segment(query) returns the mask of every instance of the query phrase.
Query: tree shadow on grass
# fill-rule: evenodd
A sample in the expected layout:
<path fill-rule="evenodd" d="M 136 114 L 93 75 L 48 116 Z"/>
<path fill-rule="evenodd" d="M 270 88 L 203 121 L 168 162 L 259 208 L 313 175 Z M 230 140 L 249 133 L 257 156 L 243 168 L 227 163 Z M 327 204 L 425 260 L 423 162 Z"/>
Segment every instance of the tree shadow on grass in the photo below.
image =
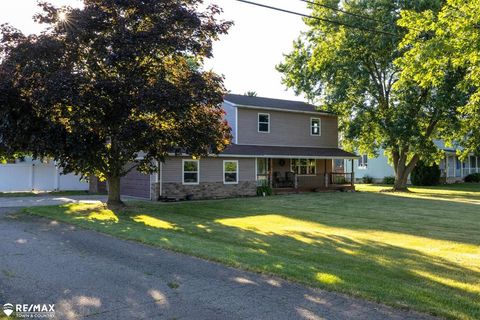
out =
<path fill-rule="evenodd" d="M 445 258 L 413 249 L 387 243 L 381 239 L 357 237 L 358 228 L 353 235 L 347 236 L 336 234 L 336 229 L 324 231 L 322 225 L 316 230 L 315 222 L 308 222 L 280 214 L 229 214 L 224 218 L 214 215 L 187 216 L 178 214 L 159 213 L 153 214 L 146 209 L 138 209 L 118 216 L 128 228 L 121 231 L 126 235 L 133 233 L 136 240 L 180 251 L 256 271 L 279 275 L 285 278 L 297 280 L 308 285 L 347 293 L 396 306 L 414 307 L 415 309 L 451 318 L 473 319 L 480 318 L 480 273 L 477 265 L 464 265 Z M 172 227 L 165 228 L 152 225 L 139 220 L 137 216 L 148 216 Z M 305 232 L 290 226 L 296 222 L 307 225 L 312 231 Z M 273 220 L 273 226 L 267 226 L 269 220 Z"/>
<path fill-rule="evenodd" d="M 404 198 L 365 193 L 361 194 L 337 194 L 276 197 L 268 199 L 218 201 L 165 205 L 161 204 L 137 203 L 122 211 L 112 213 L 119 220 L 102 220 L 87 210 L 77 217 L 67 212 L 68 221 L 118 236 L 198 256 L 251 270 L 274 274 L 313 286 L 347 293 L 396 306 L 406 306 L 450 318 L 471 319 L 480 318 L 480 301 L 479 238 L 476 205 L 433 200 Z M 441 249 L 450 256 L 442 257 L 436 249 Z"/>

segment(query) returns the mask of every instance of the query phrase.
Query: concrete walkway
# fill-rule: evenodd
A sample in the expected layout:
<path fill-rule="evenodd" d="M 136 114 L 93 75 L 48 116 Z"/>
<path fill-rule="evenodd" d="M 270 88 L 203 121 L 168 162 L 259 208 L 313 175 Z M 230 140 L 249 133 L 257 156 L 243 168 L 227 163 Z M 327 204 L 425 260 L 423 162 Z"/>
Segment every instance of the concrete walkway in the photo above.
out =
<path fill-rule="evenodd" d="M 432 319 L 426 316 L 399 310 L 334 293 L 309 288 L 276 278 L 242 271 L 211 262 L 132 242 L 121 240 L 89 230 L 78 229 L 72 226 L 44 219 L 18 214 L 11 208 L 0 208 L 0 303 L 55 303 L 56 319 L 249 319 Z"/>

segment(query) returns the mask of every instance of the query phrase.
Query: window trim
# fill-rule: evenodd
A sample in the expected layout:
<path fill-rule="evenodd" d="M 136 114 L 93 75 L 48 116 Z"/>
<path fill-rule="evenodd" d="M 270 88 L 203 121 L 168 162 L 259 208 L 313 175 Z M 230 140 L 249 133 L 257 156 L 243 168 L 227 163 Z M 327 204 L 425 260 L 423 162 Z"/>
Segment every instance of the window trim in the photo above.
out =
<path fill-rule="evenodd" d="M 198 159 L 182 159 L 182 184 L 185 185 L 199 185 L 200 181 L 200 160 Z M 184 168 L 185 162 L 196 162 L 197 164 L 197 182 L 185 182 L 185 172 Z M 194 172 L 192 171 L 187 171 L 187 173 L 190 172 Z"/>
<path fill-rule="evenodd" d="M 309 128 L 310 132 L 310 136 L 314 136 L 317 137 L 321 136 L 321 134 L 322 122 L 320 117 L 310 117 L 310 124 Z M 318 134 L 313 134 L 312 131 L 313 127 L 314 127 L 312 123 L 313 120 L 318 120 L 319 125 L 318 126 Z"/>
<path fill-rule="evenodd" d="M 223 183 L 226 184 L 238 184 L 239 182 L 239 160 L 223 160 Z M 235 162 L 236 164 L 236 181 L 234 182 L 230 182 L 225 180 L 225 173 L 227 172 L 234 173 L 231 171 L 226 171 L 225 168 L 225 164 L 228 162 Z"/>
<path fill-rule="evenodd" d="M 358 168 L 361 169 L 366 169 L 368 168 L 368 155 L 366 154 L 362 154 L 360 157 L 358 164 Z M 367 161 L 364 161 L 365 158 Z"/>
<path fill-rule="evenodd" d="M 319 159 L 305 158 L 294 158 L 290 159 L 290 170 L 295 173 L 298 175 L 296 176 L 317 176 L 317 160 Z M 314 167 L 314 173 L 312 174 L 304 174 L 296 173 L 296 170 L 293 170 L 294 167 L 293 166 L 294 160 L 300 161 L 301 160 L 307 160 L 307 164 L 306 167 L 309 167 L 308 162 L 309 160 L 313 160 L 315 164 Z M 295 166 L 298 167 L 300 166 Z"/>
<path fill-rule="evenodd" d="M 477 157 L 472 155 L 468 155 L 468 160 L 469 168 L 472 169 L 477 169 L 477 165 L 478 161 L 477 162 Z M 473 162 L 474 168 L 473 166 L 472 168 L 472 158 L 476 160 L 474 161 Z"/>
<path fill-rule="evenodd" d="M 260 133 L 270 133 L 271 120 L 271 116 L 270 113 L 257 113 L 257 132 Z M 268 126 L 268 130 L 266 131 L 260 131 L 260 123 L 266 124 L 265 123 L 267 122 L 260 122 L 260 116 L 263 115 L 267 115 L 268 117 L 268 123 L 267 121 Z"/>

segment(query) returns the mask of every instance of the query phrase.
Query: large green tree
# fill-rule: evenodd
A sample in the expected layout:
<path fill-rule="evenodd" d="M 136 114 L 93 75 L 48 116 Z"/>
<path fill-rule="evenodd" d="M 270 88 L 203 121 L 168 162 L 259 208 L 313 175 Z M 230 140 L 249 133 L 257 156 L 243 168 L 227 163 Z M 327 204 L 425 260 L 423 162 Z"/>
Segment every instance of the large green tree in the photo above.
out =
<path fill-rule="evenodd" d="M 399 25 L 408 28 L 409 32 L 403 40 L 402 46 L 409 50 L 397 62 L 403 70 L 400 82 L 414 82 L 420 87 L 426 89 L 434 88 L 448 80 L 448 74 L 444 70 L 452 68 L 465 70 L 462 80 L 458 84 L 457 89 L 464 91 L 469 97 L 468 101 L 457 109 L 461 125 L 457 131 L 447 137 L 449 144 L 458 143 L 464 147 L 461 156 L 465 157 L 471 152 L 480 153 L 480 2 L 476 0 L 447 0 L 440 12 L 430 10 L 422 12 L 406 11 L 402 13 L 402 17 L 399 21 Z"/>
<path fill-rule="evenodd" d="M 395 174 L 394 190 L 405 190 L 408 177 L 419 160 L 433 161 L 438 154 L 432 139 L 452 135 L 461 125 L 456 109 L 465 102 L 465 94 L 457 89 L 456 85 L 464 75 L 463 69 L 446 65 L 442 72 L 446 76 L 433 87 L 421 87 L 414 81 L 400 81 L 403 66 L 397 62 L 407 49 L 400 44 L 408 30 L 396 24 L 404 10 L 419 12 L 427 10 L 438 13 L 443 1 L 431 0 L 397 1 L 385 0 L 318 0 L 309 2 L 312 18 L 304 18 L 308 28 L 295 43 L 293 51 L 285 56 L 285 61 L 276 68 L 283 73 L 283 82 L 300 94 L 338 113 L 345 147 L 373 155 L 384 149 L 393 165 Z"/>
<path fill-rule="evenodd" d="M 181 148 L 186 153 L 199 156 L 222 150 L 230 138 L 228 126 L 222 119 L 221 103 L 225 92 L 222 78 L 214 73 L 202 69 L 203 59 L 212 56 L 212 42 L 227 31 L 231 23 L 216 19 L 220 10 L 216 5 L 199 12 L 200 0 L 84 0 L 84 8 L 76 9 L 66 7 L 58 8 L 46 3 L 41 3 L 42 12 L 35 17 L 38 22 L 49 25 L 43 34 L 26 36 L 9 26 L 3 26 L 0 48 L 0 151 L 9 154 L 20 151 L 29 153 L 36 157 L 54 157 L 66 172 L 74 172 L 107 180 L 109 193 L 108 204 L 120 204 L 120 178 L 134 168 L 144 172 L 156 170 L 155 161 L 162 160 L 175 148 Z"/>

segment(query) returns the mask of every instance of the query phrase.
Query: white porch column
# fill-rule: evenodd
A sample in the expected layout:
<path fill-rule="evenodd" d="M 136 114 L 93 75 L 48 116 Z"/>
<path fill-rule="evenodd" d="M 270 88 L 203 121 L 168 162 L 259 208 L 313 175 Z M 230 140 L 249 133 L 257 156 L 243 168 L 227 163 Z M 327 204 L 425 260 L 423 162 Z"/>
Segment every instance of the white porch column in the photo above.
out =
<path fill-rule="evenodd" d="M 450 177 L 449 176 L 449 158 L 448 154 L 445 154 L 445 162 L 446 174 L 446 178 Z"/>
<path fill-rule="evenodd" d="M 354 164 L 354 159 L 351 159 L 351 183 L 352 187 L 353 187 L 355 183 L 355 179 Z"/>
<path fill-rule="evenodd" d="M 471 172 L 471 167 L 472 169 L 471 164 L 470 154 L 468 157 L 468 174 L 472 173 Z"/>

